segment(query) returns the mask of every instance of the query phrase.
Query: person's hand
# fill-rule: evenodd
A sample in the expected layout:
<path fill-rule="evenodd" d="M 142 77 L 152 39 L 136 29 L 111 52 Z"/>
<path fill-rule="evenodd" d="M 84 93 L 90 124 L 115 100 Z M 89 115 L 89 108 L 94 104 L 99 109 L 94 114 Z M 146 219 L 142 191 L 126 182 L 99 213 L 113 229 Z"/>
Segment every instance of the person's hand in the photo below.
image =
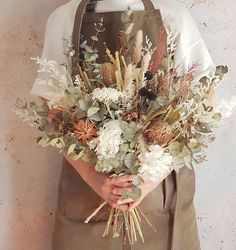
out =
<path fill-rule="evenodd" d="M 95 170 L 91 170 L 86 176 L 85 180 L 90 187 L 102 198 L 107 202 L 114 208 L 117 208 L 124 211 L 128 210 L 128 204 L 118 204 L 122 190 L 132 188 L 132 185 L 128 182 L 132 180 L 133 176 L 131 175 L 124 175 L 119 177 L 113 178 L 111 177 L 107 174 L 103 173 L 99 173 Z"/>
<path fill-rule="evenodd" d="M 121 205 L 123 205 L 128 204 L 129 206 L 128 211 L 130 211 L 139 205 L 145 197 L 155 189 L 170 173 L 167 173 L 163 175 L 157 182 L 153 182 L 146 179 L 142 179 L 144 180 L 138 184 L 137 187 L 139 187 L 141 189 L 142 193 L 140 197 L 136 200 L 134 200 L 131 198 L 126 199 L 122 200 L 118 200 L 118 204 Z M 114 193 L 117 194 L 119 194 L 120 191 L 123 191 L 121 190 L 118 191 Z"/>
<path fill-rule="evenodd" d="M 80 175 L 87 184 L 103 199 L 113 207 L 116 208 L 126 211 L 128 208 L 128 204 L 118 204 L 117 202 L 120 197 L 121 196 L 116 194 L 112 191 L 115 190 L 119 193 L 121 193 L 121 190 L 132 187 L 129 181 L 131 181 L 133 177 L 132 175 L 124 175 L 119 177 L 113 178 L 108 174 L 102 173 L 97 172 L 94 165 L 86 162 L 80 159 L 76 161 L 72 160 L 70 156 L 69 156 L 63 149 L 62 154 L 65 158 Z"/>

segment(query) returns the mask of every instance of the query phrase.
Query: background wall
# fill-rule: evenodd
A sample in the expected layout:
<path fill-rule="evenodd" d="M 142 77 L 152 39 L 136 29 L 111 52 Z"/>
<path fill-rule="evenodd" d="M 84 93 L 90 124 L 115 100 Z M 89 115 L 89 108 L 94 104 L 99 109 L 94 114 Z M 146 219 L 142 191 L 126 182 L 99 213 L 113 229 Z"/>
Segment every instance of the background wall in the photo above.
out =
<path fill-rule="evenodd" d="M 46 19 L 57 6 L 68 1 L 65 0 L 40 0 L 36 1 L 28 0 L 0 0 L 0 94 L 0 216 L 0 250 L 50 250 L 50 241 L 57 195 L 57 185 L 60 174 L 60 159 L 56 151 L 42 149 L 33 143 L 36 132 L 18 120 L 12 111 L 16 96 L 24 96 L 29 97 L 29 92 L 36 74 L 36 68 L 29 58 L 41 54 Z M 236 171 L 234 167 L 236 163 L 236 131 L 235 127 L 236 119 L 236 113 L 230 119 L 226 120 L 219 130 L 217 140 L 208 151 L 208 162 L 196 168 L 197 182 L 195 201 L 202 248 L 204 250 L 236 250 L 236 198 Z M 217 89 L 217 93 L 227 98 L 236 93 L 236 72 L 235 68 L 236 64 L 236 2 L 232 0 L 217 0 L 213 1 L 197 0 L 193 1 L 187 0 L 178 0 L 190 9 L 200 29 L 215 62 L 229 65 L 231 71 L 225 80 L 225 84 Z"/>

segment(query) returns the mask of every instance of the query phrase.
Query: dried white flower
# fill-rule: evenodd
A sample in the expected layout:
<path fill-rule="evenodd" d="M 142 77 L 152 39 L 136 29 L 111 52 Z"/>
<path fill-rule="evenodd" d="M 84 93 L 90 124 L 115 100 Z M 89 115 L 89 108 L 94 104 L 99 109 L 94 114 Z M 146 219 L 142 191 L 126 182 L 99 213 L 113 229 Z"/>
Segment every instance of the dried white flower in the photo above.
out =
<path fill-rule="evenodd" d="M 61 101 L 62 99 L 65 95 L 65 90 L 69 88 L 73 83 L 71 78 L 67 70 L 66 66 L 58 64 L 57 62 L 52 60 L 48 61 L 44 58 L 40 58 L 39 57 L 35 58 L 31 58 L 36 61 L 36 63 L 40 65 L 38 72 L 42 74 L 41 75 L 40 77 L 36 79 L 36 84 L 45 86 L 47 90 L 47 91 L 44 97 L 48 100 L 48 103 L 49 107 L 56 107 L 63 106 L 62 102 Z"/>
<path fill-rule="evenodd" d="M 102 88 L 97 88 L 93 90 L 92 95 L 92 101 L 97 100 L 101 102 L 102 102 L 108 106 L 109 105 L 112 103 L 118 103 L 120 98 L 124 96 L 123 95 L 122 92 L 119 91 L 114 88 L 110 88 L 104 87 Z"/>
<path fill-rule="evenodd" d="M 90 149 L 95 150 L 99 160 L 101 160 L 115 157 L 119 150 L 119 147 L 122 142 L 121 136 L 122 132 L 118 120 L 112 120 L 108 122 L 100 129 L 98 133 L 98 137 L 89 142 Z"/>
<path fill-rule="evenodd" d="M 136 87 L 134 82 L 131 82 L 128 86 L 126 90 L 127 91 L 123 91 L 123 101 L 125 105 L 127 110 L 131 109 L 132 107 L 134 97 L 135 93 Z"/>
<path fill-rule="evenodd" d="M 166 28 L 167 36 L 167 46 L 169 57 L 172 57 L 174 54 L 176 50 L 177 46 L 177 35 L 178 33 L 173 31 L 173 29 L 172 29 L 168 26 L 164 27 Z"/>
<path fill-rule="evenodd" d="M 82 82 L 82 80 L 80 76 L 79 75 L 75 75 L 74 85 L 80 88 L 81 88 Z"/>
<path fill-rule="evenodd" d="M 16 115 L 21 119 L 22 119 L 23 122 L 26 122 L 30 125 L 29 126 L 33 127 L 37 126 L 35 122 L 35 120 L 37 117 L 37 116 L 36 112 L 34 112 L 31 114 L 30 115 L 27 109 L 21 110 L 23 109 L 16 109 L 12 111 L 15 112 Z"/>
<path fill-rule="evenodd" d="M 139 155 L 138 158 L 140 162 L 141 166 L 138 171 L 141 176 L 146 177 L 151 181 L 156 182 L 160 181 L 164 177 L 173 170 L 172 163 L 172 157 L 170 153 L 166 153 L 162 147 L 158 145 L 150 145 L 147 149 L 143 149 Z"/>

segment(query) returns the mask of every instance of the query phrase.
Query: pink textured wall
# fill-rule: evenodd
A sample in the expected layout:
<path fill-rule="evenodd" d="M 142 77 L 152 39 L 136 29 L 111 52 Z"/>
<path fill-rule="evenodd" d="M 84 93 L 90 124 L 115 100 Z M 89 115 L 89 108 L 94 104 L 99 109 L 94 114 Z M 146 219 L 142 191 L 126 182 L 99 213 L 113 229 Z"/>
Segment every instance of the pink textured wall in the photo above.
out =
<path fill-rule="evenodd" d="M 29 92 L 36 74 L 36 67 L 29 57 L 40 55 L 42 48 L 46 21 L 49 15 L 56 7 L 66 2 L 62 0 L 39 1 L 25 0 L 24 1 L 16 0 L 2 1 L 0 3 L 0 98 L 1 102 L 0 109 L 0 195 L 0 250 L 17 250 L 30 249 L 35 250 L 50 249 L 49 243 L 53 221 L 54 210 L 56 199 L 56 185 L 60 171 L 60 158 L 57 153 L 51 150 L 43 150 L 34 144 L 34 137 L 38 134 L 33 130 L 18 120 L 12 111 L 16 97 L 19 96 L 29 98 Z"/>
<path fill-rule="evenodd" d="M 36 1 L 28 0 L 0 0 L 0 129 L 0 250 L 50 250 L 50 244 L 57 194 L 57 185 L 60 174 L 60 158 L 55 150 L 39 148 L 33 142 L 37 132 L 18 120 L 12 111 L 16 96 L 24 96 L 29 99 L 29 92 L 36 74 L 36 68 L 30 57 L 40 55 L 42 50 L 46 19 L 57 6 L 68 1 L 65 0 L 40 0 Z M 218 131 L 218 138 L 208 153 L 208 162 L 203 165 L 196 170 L 197 178 L 196 205 L 202 248 L 203 250 L 218 249 L 232 250 L 236 248 L 236 217 L 235 213 L 236 203 L 236 184 L 235 180 L 236 174 L 235 168 L 236 158 L 235 152 L 236 146 L 236 133 L 235 129 L 236 119 L 235 113 Z M 219 87 L 217 91 L 219 95 L 223 95 L 227 98 L 231 94 L 236 94 L 236 86 L 235 82 L 236 76 L 236 29 L 236 2 L 232 0 L 178 0 L 190 9 L 201 31 L 215 62 L 228 64 L 232 71 L 225 81 L 225 86 Z"/>

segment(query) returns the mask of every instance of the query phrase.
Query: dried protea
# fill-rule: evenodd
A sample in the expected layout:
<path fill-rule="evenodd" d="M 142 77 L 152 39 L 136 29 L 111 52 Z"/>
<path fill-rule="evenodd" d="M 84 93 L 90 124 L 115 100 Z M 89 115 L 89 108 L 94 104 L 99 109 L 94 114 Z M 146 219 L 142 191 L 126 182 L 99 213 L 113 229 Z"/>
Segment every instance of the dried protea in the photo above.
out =
<path fill-rule="evenodd" d="M 102 64 L 101 64 L 99 69 L 100 73 L 100 75 L 101 75 L 103 79 L 105 84 L 107 85 L 111 85 L 115 83 L 116 81 L 116 77 L 115 73 L 116 69 L 114 64 L 109 62 L 107 62 Z"/>
<path fill-rule="evenodd" d="M 155 120 L 149 124 L 149 125 L 143 135 L 148 144 L 154 144 L 156 143 L 160 145 L 166 145 L 172 140 L 173 136 L 172 127 L 166 122 Z"/>
<path fill-rule="evenodd" d="M 48 114 L 48 119 L 52 120 L 52 119 L 56 117 L 57 114 L 61 112 L 61 110 L 56 108 L 51 108 L 53 109 L 49 109 Z"/>
<path fill-rule="evenodd" d="M 133 121 L 137 121 L 138 117 L 138 113 L 135 111 L 131 111 L 129 112 L 128 112 L 124 115 L 123 120 L 128 121 L 126 122 Z"/>
<path fill-rule="evenodd" d="M 86 143 L 92 139 L 93 138 L 97 136 L 97 129 L 94 122 L 90 121 L 86 119 L 82 119 L 78 121 L 74 126 L 75 129 L 74 132 L 76 136 L 82 143 Z"/>

